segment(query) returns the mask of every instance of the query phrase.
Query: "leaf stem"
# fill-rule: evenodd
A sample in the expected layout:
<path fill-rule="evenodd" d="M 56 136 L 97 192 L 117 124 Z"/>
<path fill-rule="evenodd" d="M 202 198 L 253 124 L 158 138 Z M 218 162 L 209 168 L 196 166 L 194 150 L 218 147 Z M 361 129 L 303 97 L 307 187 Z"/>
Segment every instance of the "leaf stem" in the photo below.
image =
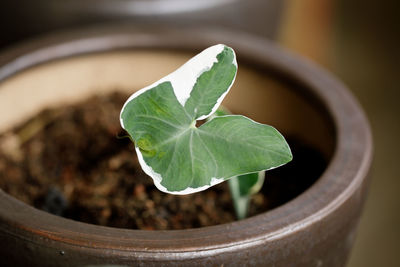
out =
<path fill-rule="evenodd" d="M 242 220 L 242 219 L 246 218 L 248 211 L 250 199 L 249 195 L 243 196 L 240 195 L 239 178 L 238 176 L 235 176 L 228 181 L 231 194 L 235 211 L 236 216 L 238 220 Z"/>
<path fill-rule="evenodd" d="M 239 176 L 235 176 L 228 181 L 231 194 L 236 215 L 238 220 L 243 219 L 247 217 L 251 198 L 251 196 L 259 192 L 263 185 L 265 177 L 265 173 L 266 172 L 262 171 L 257 173 L 252 173 Z"/>

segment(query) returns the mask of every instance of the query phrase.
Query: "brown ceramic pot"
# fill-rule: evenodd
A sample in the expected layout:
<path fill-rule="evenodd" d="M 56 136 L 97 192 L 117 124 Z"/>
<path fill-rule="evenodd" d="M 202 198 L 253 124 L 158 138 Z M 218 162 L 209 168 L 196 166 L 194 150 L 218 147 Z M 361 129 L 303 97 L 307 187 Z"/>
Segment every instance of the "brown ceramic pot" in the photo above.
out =
<path fill-rule="evenodd" d="M 367 178 L 372 156 L 371 135 L 367 120 L 358 103 L 343 85 L 328 73 L 313 64 L 288 53 L 268 41 L 235 32 L 215 31 L 205 29 L 133 28 L 112 27 L 94 31 L 82 31 L 44 38 L 0 54 L 0 132 L 31 115 L 44 106 L 76 100 L 93 92 L 112 87 L 137 89 L 171 71 L 190 56 L 212 44 L 225 42 L 236 50 L 239 63 L 237 82 L 225 102 L 228 107 L 260 121 L 274 125 L 286 135 L 295 136 L 319 150 L 328 162 L 326 169 L 314 184 L 298 197 L 268 212 L 233 223 L 194 229 L 167 231 L 149 231 L 121 229 L 92 225 L 57 217 L 29 206 L 0 191 L 0 261 L 2 266 L 85 266 L 89 265 L 148 266 L 162 265 L 201 266 L 344 266 L 354 240 L 356 228 L 366 193 Z M 298 173 L 298 179 L 303 179 L 304 174 Z"/>
<path fill-rule="evenodd" d="M 193 25 L 222 26 L 259 34 L 266 37 L 275 38 L 282 15 L 285 3 L 280 0 L 218 0 L 128 0 L 37 0 L 1 0 L 0 5 L 0 48 L 37 35 L 75 27 L 94 25 L 101 23 L 123 22 L 139 24 L 167 24 L 171 26 L 186 25 Z"/>

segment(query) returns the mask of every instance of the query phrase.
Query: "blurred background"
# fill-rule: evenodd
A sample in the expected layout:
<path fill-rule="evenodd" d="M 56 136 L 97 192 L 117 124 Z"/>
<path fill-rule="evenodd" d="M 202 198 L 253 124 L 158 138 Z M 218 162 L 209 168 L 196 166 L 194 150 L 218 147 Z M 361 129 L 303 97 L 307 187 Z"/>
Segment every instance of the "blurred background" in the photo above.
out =
<path fill-rule="evenodd" d="M 371 1 L 367 0 L 232 0 L 35 0 L 0 0 L 0 50 L 43 34 L 79 27 L 116 22 L 143 24 L 199 25 L 209 27 L 221 27 L 249 32 L 275 41 L 288 49 L 304 56 L 328 69 L 345 82 L 361 103 L 370 121 L 374 137 L 375 153 L 370 190 L 353 251 L 348 264 L 349 267 L 400 266 L 400 184 L 395 167 L 398 159 L 398 143 L 394 139 L 400 135 L 400 124 L 397 116 L 400 112 L 398 101 L 400 94 L 400 69 L 398 65 L 400 61 L 400 2 L 396 0 Z"/>
<path fill-rule="evenodd" d="M 400 95 L 400 70 L 399 66 L 400 58 L 400 2 L 389 0 L 380 1 L 342 0 L 333 1 L 327 0 L 310 0 L 296 1 L 289 1 L 284 13 L 278 39 L 281 44 L 309 58 L 322 65 L 344 81 L 359 100 L 369 118 L 374 138 L 374 160 L 371 172 L 371 181 L 369 194 L 360 224 L 356 241 L 348 266 L 352 267 L 377 266 L 400 266 L 400 183 L 397 165 L 399 145 L 395 138 L 400 137 L 400 106 L 398 102 Z"/>

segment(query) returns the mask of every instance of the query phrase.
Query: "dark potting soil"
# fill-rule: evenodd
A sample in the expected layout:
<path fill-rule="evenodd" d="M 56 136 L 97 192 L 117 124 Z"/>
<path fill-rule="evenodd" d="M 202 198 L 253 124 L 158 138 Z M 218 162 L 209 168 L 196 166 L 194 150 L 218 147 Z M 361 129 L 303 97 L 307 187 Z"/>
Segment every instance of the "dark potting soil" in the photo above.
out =
<path fill-rule="evenodd" d="M 63 217 L 94 224 L 123 228 L 155 230 L 172 229 L 183 229 L 214 225 L 234 221 L 235 217 L 227 182 L 220 184 L 202 192 L 183 196 L 170 195 L 157 190 L 152 181 L 141 169 L 135 153 L 133 144 L 121 128 L 119 122 L 119 112 L 127 96 L 119 92 L 103 96 L 96 96 L 77 104 L 44 111 L 11 131 L 0 135 L 0 188 L 16 198 L 35 207 Z M 304 191 L 320 176 L 326 165 L 321 155 L 315 150 L 293 139 L 287 138 L 295 158 L 292 162 L 282 167 L 268 172 L 262 191 L 251 198 L 250 215 L 254 215 L 274 208 L 292 199 Z"/>

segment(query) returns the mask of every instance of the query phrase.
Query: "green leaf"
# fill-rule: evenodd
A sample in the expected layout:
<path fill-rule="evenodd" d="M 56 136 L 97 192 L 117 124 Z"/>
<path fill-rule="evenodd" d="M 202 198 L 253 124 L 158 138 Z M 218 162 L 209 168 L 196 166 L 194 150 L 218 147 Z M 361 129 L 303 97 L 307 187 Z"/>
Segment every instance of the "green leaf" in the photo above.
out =
<path fill-rule="evenodd" d="M 217 117 L 197 128 L 195 124 L 197 120 L 206 118 L 215 111 L 230 88 L 235 78 L 237 67 L 235 55 L 232 49 L 223 45 L 217 45 L 207 49 L 189 61 L 179 69 L 154 84 L 139 91 L 132 95 L 125 104 L 121 112 L 121 125 L 131 136 L 134 141 L 140 164 L 146 173 L 152 177 L 157 187 L 163 191 L 176 194 L 185 194 L 200 191 L 235 176 L 273 168 L 281 165 L 291 160 L 291 152 L 282 135 L 272 127 L 260 124 L 242 116 L 233 115 Z"/>
<path fill-rule="evenodd" d="M 265 176 L 265 171 L 260 172 L 252 173 L 239 176 L 233 177 L 229 180 L 229 186 L 233 202 L 236 215 L 239 220 L 247 217 L 251 195 L 256 194 L 261 188 L 264 182 Z"/>
<path fill-rule="evenodd" d="M 247 174 L 239 176 L 238 175 L 239 185 L 239 195 L 240 197 L 249 196 L 253 194 L 258 192 L 261 188 L 263 184 L 265 175 L 264 176 L 265 172 L 263 171 L 259 172 Z"/>
<path fill-rule="evenodd" d="M 218 62 L 213 65 L 212 69 L 201 74 L 191 92 L 190 97 L 185 104 L 186 111 L 191 115 L 193 119 L 203 119 L 215 112 L 219 105 L 215 105 L 221 102 L 224 97 L 227 93 L 235 77 L 237 68 L 234 54 L 232 49 L 225 47 L 221 53 L 216 56 Z"/>
<path fill-rule="evenodd" d="M 246 218 L 248 213 L 250 201 L 251 196 L 259 192 L 263 185 L 265 177 L 265 172 L 261 171 L 259 172 L 251 173 L 233 177 L 229 178 L 229 186 L 232 199 L 236 215 L 239 220 Z M 218 116 L 226 116 L 232 113 L 225 108 L 220 106 L 215 113 L 214 113 L 206 120 L 210 120 Z"/>

